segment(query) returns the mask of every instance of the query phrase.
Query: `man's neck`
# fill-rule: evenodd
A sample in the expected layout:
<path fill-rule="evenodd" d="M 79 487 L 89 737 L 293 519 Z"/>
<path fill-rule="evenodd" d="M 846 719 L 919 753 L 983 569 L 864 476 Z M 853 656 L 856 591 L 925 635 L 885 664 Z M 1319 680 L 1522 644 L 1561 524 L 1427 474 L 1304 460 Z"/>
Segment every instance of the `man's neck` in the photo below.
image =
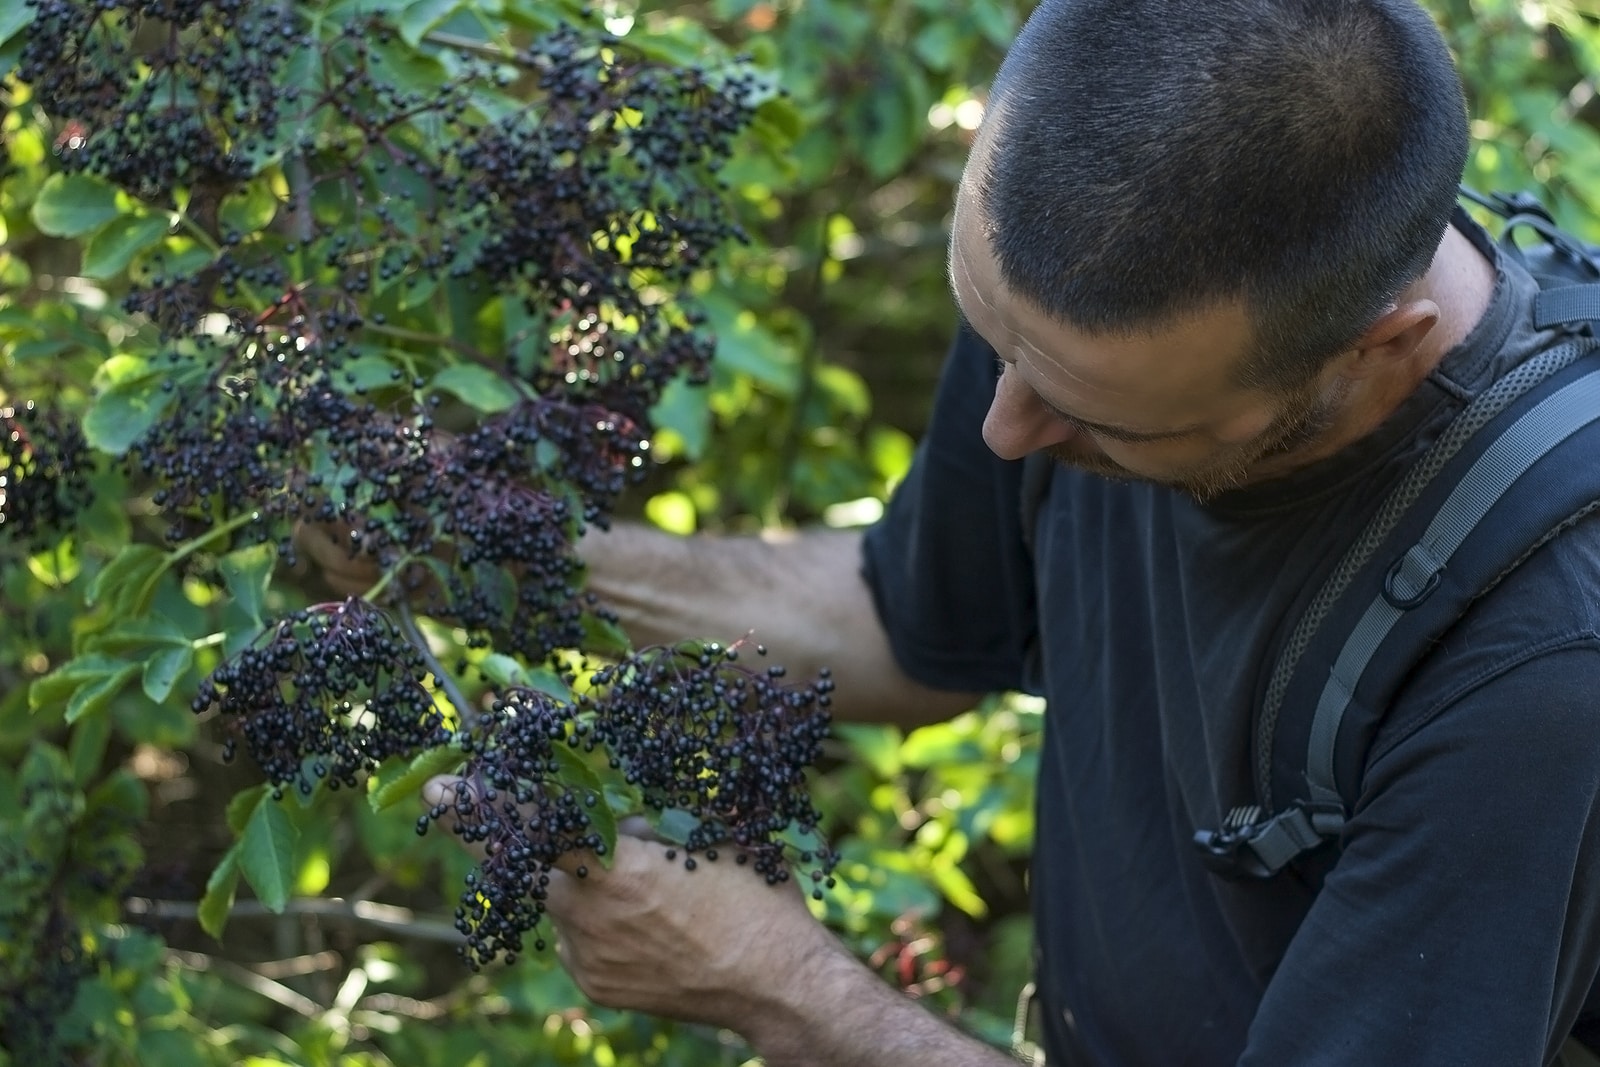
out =
<path fill-rule="evenodd" d="M 1490 307 L 1496 286 L 1496 268 L 1465 234 L 1452 225 L 1448 228 L 1428 272 L 1399 296 L 1396 301 L 1430 300 L 1440 309 L 1436 324 L 1408 355 L 1357 379 L 1337 378 L 1327 383 L 1327 390 L 1338 395 L 1338 410 L 1325 432 L 1305 446 L 1265 464 L 1267 477 L 1276 477 L 1330 456 L 1371 433 L 1389 418 L 1451 351 L 1467 339 Z"/>

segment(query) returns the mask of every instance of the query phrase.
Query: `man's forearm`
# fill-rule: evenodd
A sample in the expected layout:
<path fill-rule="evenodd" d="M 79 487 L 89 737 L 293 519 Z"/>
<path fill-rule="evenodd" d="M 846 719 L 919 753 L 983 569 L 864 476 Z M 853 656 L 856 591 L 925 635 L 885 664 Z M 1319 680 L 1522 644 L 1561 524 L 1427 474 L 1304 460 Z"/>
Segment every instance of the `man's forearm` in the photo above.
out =
<path fill-rule="evenodd" d="M 807 968 L 807 979 L 798 987 L 786 986 L 780 1001 L 741 1030 L 768 1067 L 1015 1067 L 1016 1061 L 1006 1054 L 962 1034 L 885 983 L 840 949 L 815 968 Z"/>
<path fill-rule="evenodd" d="M 836 679 L 835 712 L 841 719 L 894 722 L 912 726 L 939 721 L 972 705 L 974 696 L 933 690 L 909 680 L 895 663 L 861 572 L 861 535 L 854 531 L 814 530 L 780 539 L 744 537 L 678 537 L 638 525 L 620 524 L 610 532 L 591 531 L 579 547 L 589 567 L 588 584 L 613 611 L 636 644 L 664 643 L 694 637 L 738 638 L 748 633 L 797 677 L 809 676 L 825 665 Z"/>

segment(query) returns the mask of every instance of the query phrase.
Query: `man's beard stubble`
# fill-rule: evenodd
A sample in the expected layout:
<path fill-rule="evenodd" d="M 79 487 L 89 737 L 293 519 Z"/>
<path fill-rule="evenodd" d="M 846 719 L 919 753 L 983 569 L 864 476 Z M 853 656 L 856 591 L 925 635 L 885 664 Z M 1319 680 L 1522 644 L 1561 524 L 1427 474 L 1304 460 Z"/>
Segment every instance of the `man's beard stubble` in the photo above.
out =
<path fill-rule="evenodd" d="M 1207 503 L 1223 493 L 1250 483 L 1252 470 L 1259 461 L 1291 453 L 1321 436 L 1334 421 L 1346 390 L 1340 388 L 1331 393 L 1318 392 L 1314 386 L 1288 396 L 1278 417 L 1260 435 L 1214 458 L 1202 467 L 1172 478 L 1151 477 L 1131 471 L 1100 453 L 1081 452 L 1066 444 L 1053 445 L 1044 450 L 1052 460 L 1068 467 L 1115 481 L 1151 483 L 1184 492 L 1198 503 Z"/>

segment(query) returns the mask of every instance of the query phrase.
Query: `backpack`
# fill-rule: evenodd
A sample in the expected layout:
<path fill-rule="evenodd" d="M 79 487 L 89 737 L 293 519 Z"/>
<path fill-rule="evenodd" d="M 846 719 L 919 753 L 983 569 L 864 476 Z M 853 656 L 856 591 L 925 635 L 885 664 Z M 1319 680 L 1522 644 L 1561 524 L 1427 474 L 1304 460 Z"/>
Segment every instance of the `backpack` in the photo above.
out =
<path fill-rule="evenodd" d="M 1337 838 L 1354 805 L 1367 750 L 1395 693 L 1437 640 L 1470 606 L 1546 542 L 1600 507 L 1600 423 L 1600 252 L 1562 231 L 1536 197 L 1527 193 L 1481 195 L 1462 186 L 1461 194 L 1506 219 L 1498 242 L 1504 254 L 1524 265 L 1540 284 L 1534 311 L 1536 327 L 1571 327 L 1573 336 L 1514 369 L 1467 405 L 1396 487 L 1317 591 L 1284 643 L 1254 714 L 1252 757 L 1256 796 L 1231 810 L 1220 827 L 1196 831 L 1193 842 L 1208 869 L 1230 878 L 1267 878 Z M 1021 498 L 1024 537 L 1030 540 L 1053 472 L 1048 457 L 1031 456 L 1025 461 Z M 1525 250 L 1515 242 L 1520 231 L 1531 230 L 1540 240 Z"/>

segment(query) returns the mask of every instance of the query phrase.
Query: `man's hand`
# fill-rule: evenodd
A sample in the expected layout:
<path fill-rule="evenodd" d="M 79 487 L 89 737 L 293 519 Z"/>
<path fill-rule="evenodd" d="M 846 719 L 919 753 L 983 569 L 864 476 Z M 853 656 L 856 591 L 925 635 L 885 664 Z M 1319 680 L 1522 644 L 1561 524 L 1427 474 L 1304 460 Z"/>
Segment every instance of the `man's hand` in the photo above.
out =
<path fill-rule="evenodd" d="M 570 856 L 550 877 L 546 905 L 558 938 L 558 954 L 585 994 L 604 1005 L 726 1027 L 742 1034 L 772 1067 L 1001 1067 L 1015 1062 L 1004 1054 L 961 1035 L 888 986 L 859 963 L 812 915 L 792 882 L 773 886 L 728 855 L 686 870 L 683 853 L 647 837 L 643 820 L 624 820 L 610 869 L 594 857 Z M 423 793 L 430 806 L 451 803 L 455 778 L 432 779 Z"/>
<path fill-rule="evenodd" d="M 372 588 L 382 576 L 382 571 L 370 556 L 356 551 L 352 528 L 342 524 L 299 523 L 294 531 L 294 542 L 297 549 L 317 567 L 328 586 L 341 596 L 360 596 Z"/>

